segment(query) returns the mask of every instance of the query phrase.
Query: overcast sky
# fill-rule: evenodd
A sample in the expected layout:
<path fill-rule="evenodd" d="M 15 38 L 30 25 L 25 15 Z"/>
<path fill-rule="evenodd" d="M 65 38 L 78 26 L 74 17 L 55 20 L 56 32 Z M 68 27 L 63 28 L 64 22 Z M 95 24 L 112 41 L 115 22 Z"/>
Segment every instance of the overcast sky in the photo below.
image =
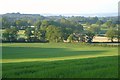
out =
<path fill-rule="evenodd" d="M 1 0 L 0 3 L 0 14 L 9 13 L 15 12 L 34 14 L 86 14 L 103 13 L 113 13 L 118 12 L 118 1 L 120 0 Z"/>

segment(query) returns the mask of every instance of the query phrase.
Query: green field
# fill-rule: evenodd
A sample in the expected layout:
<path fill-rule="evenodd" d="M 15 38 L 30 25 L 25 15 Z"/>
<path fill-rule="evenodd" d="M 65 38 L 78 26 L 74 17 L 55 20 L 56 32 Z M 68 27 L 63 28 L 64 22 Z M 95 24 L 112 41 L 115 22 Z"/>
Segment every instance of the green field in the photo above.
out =
<path fill-rule="evenodd" d="M 118 48 L 116 47 L 108 47 L 94 46 L 85 44 L 75 43 L 6 43 L 2 44 L 2 51 L 3 49 L 2 56 L 3 76 L 2 74 L 3 78 L 46 78 L 117 78 L 118 76 Z"/>

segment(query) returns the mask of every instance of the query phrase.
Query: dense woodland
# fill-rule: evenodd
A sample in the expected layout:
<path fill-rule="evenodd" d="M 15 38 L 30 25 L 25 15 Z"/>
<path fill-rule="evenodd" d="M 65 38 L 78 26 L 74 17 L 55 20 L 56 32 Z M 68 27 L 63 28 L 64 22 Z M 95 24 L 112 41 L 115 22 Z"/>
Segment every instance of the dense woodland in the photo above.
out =
<path fill-rule="evenodd" d="M 2 41 L 12 42 L 16 41 L 21 42 L 62 42 L 65 40 L 67 40 L 69 42 L 75 42 L 73 41 L 82 42 L 92 42 L 92 40 L 95 35 L 102 36 L 107 36 L 113 43 L 113 39 L 116 38 L 120 41 L 120 32 L 118 31 L 119 25 L 118 27 L 119 22 L 117 18 L 117 16 L 111 17 L 92 17 L 74 16 L 69 17 L 63 16 L 44 16 L 37 14 L 29 14 L 11 13 L 6 13 L 8 14 L 3 14 L 1 20 L 0 18 L 0 23 L 2 23 L 1 29 L 2 31 Z M 21 31 L 23 31 L 23 33 L 21 34 L 25 35 L 21 37 L 18 33 Z"/>

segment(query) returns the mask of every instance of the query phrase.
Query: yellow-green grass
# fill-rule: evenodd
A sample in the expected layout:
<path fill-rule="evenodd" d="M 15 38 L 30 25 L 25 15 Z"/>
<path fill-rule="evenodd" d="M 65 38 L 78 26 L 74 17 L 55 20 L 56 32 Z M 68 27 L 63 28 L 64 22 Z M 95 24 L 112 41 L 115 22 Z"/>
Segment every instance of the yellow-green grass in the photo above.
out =
<path fill-rule="evenodd" d="M 16 62 L 22 62 L 39 61 L 50 61 L 67 60 L 72 59 L 89 58 L 97 57 L 108 56 L 113 56 L 118 55 L 118 52 L 117 47 L 97 47 L 85 45 L 82 45 L 77 43 L 71 44 L 73 43 L 68 44 L 70 43 L 12 43 L 8 44 L 3 44 L 3 49 L 2 47 L 3 52 L 2 61 L 3 63 Z"/>
<path fill-rule="evenodd" d="M 66 60 L 60 61 L 44 62 L 30 62 L 14 63 L 3 63 L 3 70 L 2 68 L 3 72 L 2 77 L 5 78 L 118 78 L 118 60 L 117 56 L 114 56 L 110 57 L 106 57 L 90 58 L 82 59 Z"/>
<path fill-rule="evenodd" d="M 25 32 L 25 30 L 19 30 L 18 34 L 24 34 Z"/>
<path fill-rule="evenodd" d="M 2 46 L 2 57 L 3 59 L 1 61 L 3 65 L 3 78 L 46 78 L 117 78 L 118 76 L 118 47 L 108 47 L 96 46 L 78 43 L 4 43 L 0 46 Z"/>

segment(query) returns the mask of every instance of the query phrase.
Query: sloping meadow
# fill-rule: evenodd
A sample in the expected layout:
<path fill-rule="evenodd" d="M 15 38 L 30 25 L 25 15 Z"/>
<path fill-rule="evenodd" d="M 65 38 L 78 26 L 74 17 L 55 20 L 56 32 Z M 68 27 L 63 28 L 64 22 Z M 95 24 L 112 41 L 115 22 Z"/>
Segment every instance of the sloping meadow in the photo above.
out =
<path fill-rule="evenodd" d="M 118 48 L 116 47 L 109 47 L 93 46 L 84 44 L 76 43 L 7 43 L 2 45 L 3 49 L 2 55 L 3 59 L 2 58 L 3 69 L 3 73 L 2 77 L 5 78 L 48 78 L 117 78 L 118 76 Z"/>

